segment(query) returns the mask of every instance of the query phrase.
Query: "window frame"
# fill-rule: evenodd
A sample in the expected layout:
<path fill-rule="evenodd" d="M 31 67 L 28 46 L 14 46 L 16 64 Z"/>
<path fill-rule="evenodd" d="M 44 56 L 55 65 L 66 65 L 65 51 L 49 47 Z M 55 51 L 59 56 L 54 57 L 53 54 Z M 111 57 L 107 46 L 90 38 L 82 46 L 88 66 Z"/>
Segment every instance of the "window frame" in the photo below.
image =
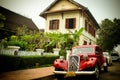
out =
<path fill-rule="evenodd" d="M 49 30 L 55 30 L 59 29 L 59 19 L 53 19 L 55 20 L 50 20 L 49 23 Z"/>
<path fill-rule="evenodd" d="M 96 35 L 96 31 L 94 27 L 89 23 L 87 22 L 89 21 L 85 20 L 85 30 L 94 37 L 96 37 L 95 33 Z"/>
<path fill-rule="evenodd" d="M 66 23 L 65 28 L 68 29 L 72 29 L 76 28 L 76 18 L 66 18 L 66 22 L 65 25 Z M 69 23 L 72 22 L 73 21 L 73 23 Z M 70 26 L 73 25 L 72 27 Z"/>

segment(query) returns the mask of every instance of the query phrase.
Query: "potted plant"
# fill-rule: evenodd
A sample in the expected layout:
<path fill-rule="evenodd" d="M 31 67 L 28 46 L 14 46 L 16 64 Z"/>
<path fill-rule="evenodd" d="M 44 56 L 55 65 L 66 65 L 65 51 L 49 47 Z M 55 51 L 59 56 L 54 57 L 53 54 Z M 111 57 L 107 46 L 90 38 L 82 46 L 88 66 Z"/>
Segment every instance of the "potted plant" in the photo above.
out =
<path fill-rule="evenodd" d="M 7 49 L 9 49 L 11 53 L 15 54 L 13 55 L 18 55 L 18 52 L 20 48 L 19 46 L 8 46 Z"/>

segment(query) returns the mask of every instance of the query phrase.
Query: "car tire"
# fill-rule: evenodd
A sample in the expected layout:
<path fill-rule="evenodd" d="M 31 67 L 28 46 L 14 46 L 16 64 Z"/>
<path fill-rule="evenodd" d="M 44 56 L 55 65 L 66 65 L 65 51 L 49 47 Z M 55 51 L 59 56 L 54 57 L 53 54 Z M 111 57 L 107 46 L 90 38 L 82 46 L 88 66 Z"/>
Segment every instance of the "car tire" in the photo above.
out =
<path fill-rule="evenodd" d="M 108 66 L 104 66 L 104 72 L 108 72 Z"/>
<path fill-rule="evenodd" d="M 96 72 L 93 76 L 94 80 L 99 80 L 100 70 L 98 65 L 96 65 L 95 68 Z"/>
<path fill-rule="evenodd" d="M 65 75 L 55 74 L 55 76 L 57 79 L 58 80 L 64 80 L 64 76 Z M 63 70 L 56 68 L 55 67 L 55 71 L 63 71 Z"/>

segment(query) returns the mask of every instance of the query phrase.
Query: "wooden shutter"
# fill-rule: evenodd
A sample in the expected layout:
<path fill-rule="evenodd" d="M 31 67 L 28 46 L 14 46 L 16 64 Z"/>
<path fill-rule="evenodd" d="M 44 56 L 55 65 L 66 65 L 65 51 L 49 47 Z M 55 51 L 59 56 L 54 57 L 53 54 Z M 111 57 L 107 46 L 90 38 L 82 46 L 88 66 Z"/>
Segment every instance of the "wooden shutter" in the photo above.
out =
<path fill-rule="evenodd" d="M 52 29 L 52 20 L 50 20 L 49 25 L 49 29 Z"/>
<path fill-rule="evenodd" d="M 95 29 L 93 31 L 93 36 L 95 37 L 96 36 Z"/>
<path fill-rule="evenodd" d="M 88 30 L 89 34 L 90 32 L 90 28 L 91 28 L 89 23 Z"/>
<path fill-rule="evenodd" d="M 69 19 L 66 19 L 66 23 L 65 28 L 68 29 L 69 27 Z"/>
<path fill-rule="evenodd" d="M 72 24 L 74 24 L 73 28 L 76 28 L 76 18 L 74 18 L 74 23 Z"/>
<path fill-rule="evenodd" d="M 85 29 L 87 32 L 87 20 L 85 20 Z"/>
<path fill-rule="evenodd" d="M 59 20 L 57 20 L 57 29 L 59 29 Z"/>

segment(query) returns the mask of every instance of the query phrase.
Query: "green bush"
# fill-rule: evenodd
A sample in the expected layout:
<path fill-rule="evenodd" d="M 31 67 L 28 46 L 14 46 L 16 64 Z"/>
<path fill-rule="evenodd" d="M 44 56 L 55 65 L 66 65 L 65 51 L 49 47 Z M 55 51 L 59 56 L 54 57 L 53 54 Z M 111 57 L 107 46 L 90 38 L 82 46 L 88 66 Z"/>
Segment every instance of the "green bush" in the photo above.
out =
<path fill-rule="evenodd" d="M 14 41 L 10 41 L 9 40 L 8 45 L 13 46 L 20 46 L 20 50 L 26 50 L 26 49 L 29 45 L 27 42 L 18 40 L 12 40 Z"/>
<path fill-rule="evenodd" d="M 64 58 L 66 58 L 66 54 L 67 54 L 65 49 L 61 49 L 63 50 L 60 50 L 59 54 L 60 52 L 60 56 L 64 56 Z"/>
<path fill-rule="evenodd" d="M 41 67 L 45 65 L 52 65 L 55 59 L 59 57 L 57 56 L 12 56 L 8 55 L 10 56 L 6 55 L 0 55 L 0 72 L 7 71 L 15 70 L 24 69 L 30 68 Z M 36 66 L 36 63 L 40 64 Z"/>

